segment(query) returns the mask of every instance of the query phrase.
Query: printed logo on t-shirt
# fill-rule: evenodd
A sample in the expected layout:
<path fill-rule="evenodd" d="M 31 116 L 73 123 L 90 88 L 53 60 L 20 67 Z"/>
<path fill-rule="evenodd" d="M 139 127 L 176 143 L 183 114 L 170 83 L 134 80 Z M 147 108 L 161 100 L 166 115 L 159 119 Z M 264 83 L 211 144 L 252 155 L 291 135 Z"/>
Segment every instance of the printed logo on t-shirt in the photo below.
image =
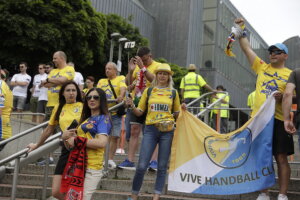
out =
<path fill-rule="evenodd" d="M 74 109 L 74 113 L 80 112 L 79 111 L 79 107 L 75 107 Z"/>
<path fill-rule="evenodd" d="M 157 111 L 168 112 L 169 110 L 169 105 L 167 104 L 151 104 L 150 106 L 150 110 L 153 111 Z"/>

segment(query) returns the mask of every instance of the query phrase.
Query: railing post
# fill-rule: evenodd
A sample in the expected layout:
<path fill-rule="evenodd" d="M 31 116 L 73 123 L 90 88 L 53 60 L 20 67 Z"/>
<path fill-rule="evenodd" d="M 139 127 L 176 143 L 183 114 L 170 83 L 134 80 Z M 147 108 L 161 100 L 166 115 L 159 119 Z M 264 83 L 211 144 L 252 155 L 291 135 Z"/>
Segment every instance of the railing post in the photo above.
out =
<path fill-rule="evenodd" d="M 47 188 L 48 182 L 49 166 L 49 156 L 50 158 L 49 153 L 46 157 L 46 158 L 45 162 L 46 161 L 44 169 L 44 178 L 42 192 L 42 200 L 46 200 Z"/>
<path fill-rule="evenodd" d="M 19 170 L 20 166 L 20 157 L 17 157 L 15 160 L 15 165 L 13 179 L 11 194 L 11 200 L 15 200 L 16 196 L 17 185 L 18 177 Z"/>
<path fill-rule="evenodd" d="M 238 125 L 237 123 L 239 129 L 240 127 L 240 110 L 238 110 Z"/>

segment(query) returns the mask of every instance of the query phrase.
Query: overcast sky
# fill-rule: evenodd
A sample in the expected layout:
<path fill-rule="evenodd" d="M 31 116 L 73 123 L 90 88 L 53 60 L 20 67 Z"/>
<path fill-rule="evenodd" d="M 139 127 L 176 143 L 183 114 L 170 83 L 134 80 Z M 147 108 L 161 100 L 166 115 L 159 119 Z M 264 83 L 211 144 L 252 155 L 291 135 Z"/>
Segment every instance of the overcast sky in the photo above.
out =
<path fill-rule="evenodd" d="M 247 20 L 251 25 L 259 34 L 269 45 L 277 43 L 282 42 L 291 37 L 300 35 L 300 0 L 230 0 L 239 11 Z"/>

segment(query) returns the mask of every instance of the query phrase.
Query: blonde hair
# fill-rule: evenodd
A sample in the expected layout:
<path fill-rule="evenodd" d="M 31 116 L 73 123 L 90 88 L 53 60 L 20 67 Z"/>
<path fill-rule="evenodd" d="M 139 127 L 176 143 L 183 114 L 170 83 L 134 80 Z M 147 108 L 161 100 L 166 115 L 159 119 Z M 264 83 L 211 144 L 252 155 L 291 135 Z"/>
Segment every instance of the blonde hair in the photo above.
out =
<path fill-rule="evenodd" d="M 174 83 L 172 77 L 173 76 L 169 73 L 168 72 L 169 75 L 168 84 L 167 88 L 168 86 L 171 90 L 174 89 Z M 155 76 L 155 77 L 151 84 L 152 87 L 157 87 L 158 86 L 157 75 L 156 73 Z"/>

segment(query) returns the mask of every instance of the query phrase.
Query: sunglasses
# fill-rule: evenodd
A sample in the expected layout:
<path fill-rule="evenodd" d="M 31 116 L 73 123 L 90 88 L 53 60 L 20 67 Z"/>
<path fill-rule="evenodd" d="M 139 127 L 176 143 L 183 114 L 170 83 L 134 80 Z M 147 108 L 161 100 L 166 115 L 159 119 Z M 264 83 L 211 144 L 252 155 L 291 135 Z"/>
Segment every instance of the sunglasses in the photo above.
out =
<path fill-rule="evenodd" d="M 268 54 L 273 55 L 271 54 L 279 55 L 283 53 L 285 53 L 285 51 L 279 50 L 273 50 L 268 52 L 270 53 Z"/>
<path fill-rule="evenodd" d="M 85 98 L 88 100 L 88 101 L 92 99 L 96 100 L 96 101 L 100 99 L 101 98 L 97 95 L 90 95 Z"/>

